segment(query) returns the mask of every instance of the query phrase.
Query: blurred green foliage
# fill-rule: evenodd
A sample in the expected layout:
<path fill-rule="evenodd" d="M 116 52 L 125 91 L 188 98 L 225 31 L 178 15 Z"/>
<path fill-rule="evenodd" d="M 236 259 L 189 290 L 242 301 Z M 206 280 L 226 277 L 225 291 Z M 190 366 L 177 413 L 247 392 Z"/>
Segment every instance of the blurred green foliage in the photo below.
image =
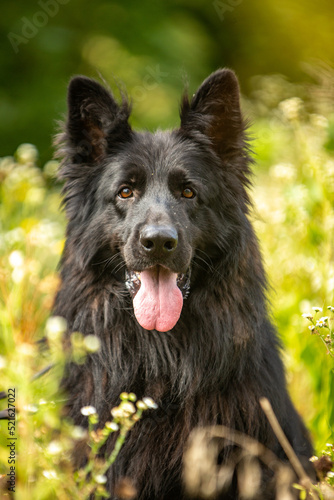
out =
<path fill-rule="evenodd" d="M 282 73 L 293 81 L 310 79 L 305 63 L 313 64 L 315 60 L 334 61 L 334 45 L 332 41 L 334 24 L 332 0 L 294 0 L 269 1 L 253 0 L 191 0 L 172 1 L 98 0 L 91 2 L 84 0 L 18 0 L 2 4 L 0 23 L 1 40 L 0 53 L 1 70 L 0 77 L 0 156 L 11 154 L 20 143 L 29 142 L 37 145 L 41 158 L 41 166 L 52 154 L 50 138 L 55 128 L 54 120 L 59 119 L 65 111 L 65 97 L 67 81 L 73 74 L 81 73 L 96 77 L 100 74 L 110 83 L 115 79 L 125 82 L 134 102 L 134 122 L 149 128 L 159 126 L 168 127 L 174 124 L 177 117 L 177 109 L 184 83 L 188 77 L 192 91 L 213 70 L 223 66 L 233 67 L 239 75 L 244 93 L 248 96 L 251 91 L 250 77 L 259 74 Z"/>

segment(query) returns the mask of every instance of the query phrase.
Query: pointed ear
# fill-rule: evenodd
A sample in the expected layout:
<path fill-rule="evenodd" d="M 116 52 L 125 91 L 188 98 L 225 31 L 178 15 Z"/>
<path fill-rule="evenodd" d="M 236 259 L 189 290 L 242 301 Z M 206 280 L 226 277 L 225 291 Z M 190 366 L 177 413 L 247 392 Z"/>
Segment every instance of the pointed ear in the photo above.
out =
<path fill-rule="evenodd" d="M 72 158 L 73 163 L 93 163 L 102 159 L 110 152 L 117 141 L 123 141 L 130 135 L 131 129 L 128 120 L 130 113 L 130 107 L 127 101 L 123 99 L 122 105 L 118 105 L 110 92 L 97 82 L 89 78 L 82 76 L 77 76 L 72 79 L 69 85 L 68 92 L 68 117 L 66 126 L 65 139 L 67 146 L 67 151 Z"/>
<path fill-rule="evenodd" d="M 189 132 L 198 131 L 206 135 L 210 140 L 217 154 L 222 157 L 233 155 L 240 151 L 244 146 L 244 135 L 245 127 L 240 108 L 239 88 L 238 81 L 233 71 L 226 69 L 220 69 L 209 76 L 202 84 L 189 103 L 188 96 L 184 97 L 181 109 L 181 131 Z"/>

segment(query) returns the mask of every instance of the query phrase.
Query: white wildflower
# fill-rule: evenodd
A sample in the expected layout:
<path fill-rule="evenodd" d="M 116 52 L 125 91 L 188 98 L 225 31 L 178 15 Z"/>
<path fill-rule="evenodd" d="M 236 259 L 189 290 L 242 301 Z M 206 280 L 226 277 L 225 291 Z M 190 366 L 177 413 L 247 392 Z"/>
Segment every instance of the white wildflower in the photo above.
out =
<path fill-rule="evenodd" d="M 121 408 L 119 407 L 113 407 L 111 411 L 111 415 L 116 419 L 120 419 L 124 416 Z"/>
<path fill-rule="evenodd" d="M 154 402 L 152 398 L 148 397 L 144 397 L 143 400 L 143 401 L 148 408 L 153 409 L 157 409 L 158 407 L 158 405 Z"/>
<path fill-rule="evenodd" d="M 113 418 L 118 419 L 128 418 L 136 412 L 136 409 L 134 405 L 130 402 L 122 401 L 120 405 L 119 406 L 112 409 L 111 412 Z"/>
<path fill-rule="evenodd" d="M 47 478 L 48 479 L 57 479 L 57 473 L 53 470 L 47 470 L 43 471 L 43 476 Z"/>
<path fill-rule="evenodd" d="M 38 407 L 36 405 L 32 404 L 29 404 L 24 406 L 24 410 L 30 413 L 36 413 L 38 411 Z"/>
<path fill-rule="evenodd" d="M 25 270 L 22 268 L 15 268 L 12 273 L 12 279 L 14 283 L 18 284 L 22 282 L 24 278 L 25 274 Z"/>
<path fill-rule="evenodd" d="M 141 400 L 137 401 L 136 405 L 139 410 L 146 410 L 148 409 L 147 405 L 142 401 Z"/>
<path fill-rule="evenodd" d="M 84 337 L 83 342 L 85 347 L 88 352 L 96 352 L 100 349 L 101 343 L 99 339 L 96 335 L 88 335 Z"/>
<path fill-rule="evenodd" d="M 279 179 L 291 181 L 295 179 L 296 175 L 296 170 L 293 164 L 287 163 L 281 163 L 274 165 L 270 170 L 270 174 Z"/>
<path fill-rule="evenodd" d="M 99 484 L 105 484 L 107 481 L 107 477 L 104 475 L 101 474 L 94 476 L 95 482 Z"/>
<path fill-rule="evenodd" d="M 303 315 L 302 313 L 302 317 L 304 317 L 306 319 L 312 320 L 313 318 L 312 314 L 308 313 L 304 313 Z"/>
<path fill-rule="evenodd" d="M 286 118 L 291 121 L 296 120 L 298 119 L 303 106 L 303 102 L 300 98 L 296 97 L 292 97 L 292 98 L 287 99 L 280 102 L 279 107 L 285 117 Z"/>
<path fill-rule="evenodd" d="M 80 409 L 82 415 L 87 416 L 93 415 L 97 413 L 97 411 L 95 407 L 91 406 L 84 406 L 86 407 L 82 407 L 81 410 Z"/>
<path fill-rule="evenodd" d="M 83 439 L 87 437 L 87 430 L 80 426 L 74 426 L 71 432 L 71 435 L 73 439 L 79 440 Z"/>
<path fill-rule="evenodd" d="M 47 451 L 52 455 L 56 455 L 60 454 L 63 450 L 63 447 L 59 441 L 51 441 L 47 447 Z"/>
<path fill-rule="evenodd" d="M 114 422 L 108 422 L 110 421 L 106 422 L 105 427 L 110 430 L 115 432 L 119 430 L 119 428 L 118 424 Z"/>
<path fill-rule="evenodd" d="M 16 152 L 16 156 L 20 164 L 21 163 L 35 163 L 38 157 L 38 153 L 37 148 L 33 145 L 28 143 L 24 143 L 19 146 Z"/>
<path fill-rule="evenodd" d="M 17 250 L 14 250 L 9 256 L 9 262 L 12 268 L 22 268 L 24 264 L 24 257 L 22 252 Z"/>
<path fill-rule="evenodd" d="M 121 403 L 120 406 L 123 412 L 129 416 L 132 414 L 134 414 L 136 411 L 135 406 L 130 402 L 125 402 L 125 401 Z"/>
<path fill-rule="evenodd" d="M 61 337 L 64 332 L 66 331 L 67 325 L 66 321 L 63 317 L 57 316 L 53 316 L 48 319 L 46 325 L 46 334 L 49 339 L 55 340 Z"/>

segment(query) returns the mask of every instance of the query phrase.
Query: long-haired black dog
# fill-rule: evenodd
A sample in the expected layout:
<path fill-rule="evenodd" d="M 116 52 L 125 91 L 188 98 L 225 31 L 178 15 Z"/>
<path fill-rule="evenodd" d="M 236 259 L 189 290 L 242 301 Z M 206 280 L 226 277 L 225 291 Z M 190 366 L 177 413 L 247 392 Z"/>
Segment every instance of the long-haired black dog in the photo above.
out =
<path fill-rule="evenodd" d="M 121 477 L 131 477 L 140 500 L 174 500 L 187 498 L 182 483 L 182 456 L 190 432 L 194 427 L 222 424 L 254 437 L 284 460 L 285 456 L 258 404 L 262 396 L 267 397 L 297 455 L 310 457 L 312 450 L 306 431 L 288 396 L 277 336 L 268 314 L 266 299 L 266 281 L 257 240 L 248 217 L 251 205 L 248 192 L 251 163 L 244 122 L 240 109 L 238 83 L 233 71 L 222 69 L 209 76 L 190 100 L 182 98 L 180 127 L 173 131 L 150 133 L 133 131 L 129 123 L 130 108 L 125 98 L 119 105 L 111 93 L 98 83 L 85 77 L 75 77 L 69 84 L 67 124 L 59 139 L 59 155 L 63 157 L 60 175 L 65 181 L 64 199 L 68 220 L 66 245 L 61 262 L 61 285 L 55 301 L 54 313 L 67 319 L 68 335 L 74 331 L 96 335 L 101 341 L 101 351 L 89 356 L 84 365 L 69 364 L 63 384 L 69 395 L 69 413 L 76 423 L 84 425 L 81 406 L 96 406 L 102 423 L 110 418 L 110 409 L 117 404 L 121 391 L 134 392 L 138 397 L 151 396 L 160 407 L 135 425 L 108 476 L 111 497 L 115 499 L 114 486 Z M 239 498 L 233 486 L 221 498 Z M 264 483 L 261 498 L 271 499 Z M 222 451 L 221 460 L 228 460 Z"/>

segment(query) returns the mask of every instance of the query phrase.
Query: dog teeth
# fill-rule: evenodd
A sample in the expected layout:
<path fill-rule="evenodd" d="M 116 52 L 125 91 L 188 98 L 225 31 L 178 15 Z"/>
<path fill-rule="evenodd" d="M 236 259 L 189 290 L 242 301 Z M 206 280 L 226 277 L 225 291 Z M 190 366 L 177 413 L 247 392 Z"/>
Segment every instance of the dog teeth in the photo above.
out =
<path fill-rule="evenodd" d="M 189 296 L 190 290 L 190 269 L 189 269 L 186 274 L 179 274 L 177 280 L 177 284 L 181 291 L 182 291 L 183 297 L 185 299 Z"/>
<path fill-rule="evenodd" d="M 126 271 L 125 285 L 129 292 L 133 299 L 141 286 L 141 273 L 133 271 Z M 177 285 L 182 292 L 184 300 L 188 297 L 190 290 L 190 268 L 185 274 L 183 273 L 179 274 L 177 278 Z"/>
<path fill-rule="evenodd" d="M 132 297 L 134 297 L 138 291 L 140 287 L 141 281 L 140 277 L 140 273 L 138 273 L 131 271 L 126 271 L 126 277 L 125 284 L 130 293 Z"/>

